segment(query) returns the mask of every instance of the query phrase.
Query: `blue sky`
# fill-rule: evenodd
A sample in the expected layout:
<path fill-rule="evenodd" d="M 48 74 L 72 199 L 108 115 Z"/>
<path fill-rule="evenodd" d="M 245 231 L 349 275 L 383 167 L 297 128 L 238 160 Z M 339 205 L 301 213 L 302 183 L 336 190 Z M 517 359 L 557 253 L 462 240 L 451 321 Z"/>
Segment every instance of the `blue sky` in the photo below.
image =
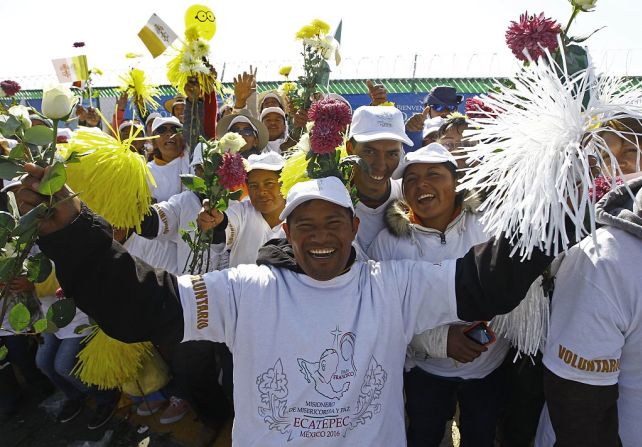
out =
<path fill-rule="evenodd" d="M 510 21 L 517 19 L 521 12 L 543 12 L 565 24 L 572 9 L 567 0 L 477 0 L 368 2 L 364 1 L 326 0 L 322 2 L 296 1 L 221 0 L 200 2 L 209 6 L 216 14 L 218 30 L 212 41 L 211 60 L 222 75 L 225 61 L 224 80 L 230 80 L 234 73 L 252 61 L 259 62 L 259 79 L 278 79 L 277 68 L 286 63 L 298 64 L 299 47 L 292 37 L 299 27 L 314 18 L 320 18 L 334 26 L 343 18 L 342 54 L 346 62 L 333 73 L 334 78 L 387 76 L 410 77 L 414 68 L 417 76 L 498 76 L 510 74 L 514 69 L 514 62 L 504 43 L 504 33 Z M 50 60 L 75 54 L 72 42 L 85 41 L 90 66 L 97 66 L 106 73 L 97 83 L 110 84 L 133 63 L 123 56 L 128 52 L 145 53 L 145 59 L 135 62 L 151 73 L 157 82 L 162 82 L 167 58 L 163 56 L 153 60 L 136 35 L 152 13 L 157 13 L 180 35 L 184 32 L 183 12 L 194 2 L 182 0 L 78 1 L 23 0 L 19 2 L 0 1 L 0 15 L 3 19 L 3 63 L 0 69 L 0 78 L 18 78 L 32 88 L 54 78 Z M 598 0 L 596 12 L 580 14 L 570 33 L 583 35 L 601 26 L 608 26 L 591 38 L 588 44 L 599 66 L 621 74 L 642 75 L 642 3 L 634 0 Z M 414 65 L 414 54 L 418 54 L 418 64 Z"/>

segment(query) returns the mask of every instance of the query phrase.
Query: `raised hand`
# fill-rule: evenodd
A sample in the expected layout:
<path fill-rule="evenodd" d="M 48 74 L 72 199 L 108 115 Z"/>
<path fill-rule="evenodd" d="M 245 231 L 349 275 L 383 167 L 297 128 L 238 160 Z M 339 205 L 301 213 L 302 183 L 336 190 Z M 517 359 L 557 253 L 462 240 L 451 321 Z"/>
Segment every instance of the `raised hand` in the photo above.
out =
<path fill-rule="evenodd" d="M 43 236 L 55 232 L 64 228 L 73 222 L 80 213 L 81 203 L 77 197 L 73 197 L 73 192 L 66 186 L 53 195 L 54 199 L 57 203 L 51 214 L 43 219 L 39 227 L 39 234 Z M 22 180 L 22 186 L 15 194 L 18 207 L 21 214 L 25 214 L 42 203 L 49 204 L 52 198 L 38 193 L 38 186 L 46 171 L 50 167 L 44 168 L 27 162 L 24 166 L 25 171 L 28 175 Z"/>
<path fill-rule="evenodd" d="M 235 109 L 241 109 L 245 107 L 248 99 L 256 90 L 256 76 L 257 70 L 250 66 L 249 72 L 244 72 L 233 79 L 234 85 Z"/>
<path fill-rule="evenodd" d="M 368 94 L 370 97 L 372 106 L 377 106 L 386 102 L 387 102 L 387 91 L 386 87 L 382 84 L 374 84 L 372 80 L 367 80 L 366 83 L 368 90 Z"/>

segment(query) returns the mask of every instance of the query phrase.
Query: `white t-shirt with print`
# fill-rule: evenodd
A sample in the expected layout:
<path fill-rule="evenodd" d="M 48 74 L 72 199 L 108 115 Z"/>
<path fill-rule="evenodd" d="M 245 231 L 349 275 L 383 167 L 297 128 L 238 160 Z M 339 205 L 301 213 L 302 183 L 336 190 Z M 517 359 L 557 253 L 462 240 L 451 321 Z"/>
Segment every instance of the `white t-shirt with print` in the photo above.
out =
<path fill-rule="evenodd" d="M 642 240 L 617 228 L 605 227 L 595 232 L 599 254 L 592 238 L 588 237 L 568 252 L 557 274 L 553 297 L 549 332 L 543 362 L 548 369 L 561 378 L 591 385 L 604 386 L 619 384 L 618 411 L 620 437 L 625 447 L 640 445 L 642 438 L 642 424 L 640 419 L 642 412 L 642 275 L 640 269 L 642 262 Z"/>
<path fill-rule="evenodd" d="M 178 281 L 185 325 L 184 340 L 210 340 L 226 343 L 234 355 L 234 404 L 236 412 L 233 433 L 233 445 L 246 447 L 295 446 L 406 446 L 402 378 L 406 347 L 414 333 L 457 320 L 454 285 L 455 263 L 451 261 L 436 264 L 411 261 L 394 261 L 381 263 L 371 262 L 356 262 L 347 273 L 328 281 L 317 281 L 303 274 L 268 266 L 245 265 L 200 276 L 181 276 Z"/>
<path fill-rule="evenodd" d="M 485 231 L 477 215 L 464 210 L 460 215 L 451 222 L 444 233 L 415 224 L 411 224 L 411 235 L 405 239 L 392 234 L 386 229 L 382 230 L 370 247 L 369 255 L 375 260 L 409 259 L 436 262 L 463 257 L 473 246 L 487 241 L 490 237 Z M 409 350 L 409 357 L 406 364 L 407 369 L 417 366 L 423 370 L 432 374 L 443 377 L 458 377 L 464 379 L 476 379 L 485 377 L 501 365 L 510 347 L 510 343 L 506 338 L 498 337 L 495 343 L 488 346 L 488 350 L 471 362 L 465 363 L 460 363 L 450 358 L 428 358 L 423 354 Z"/>
<path fill-rule="evenodd" d="M 188 153 L 184 152 L 182 156 L 178 157 L 166 164 L 157 164 L 156 160 L 148 162 L 148 166 L 155 181 L 156 187 L 149 182 L 151 194 L 158 202 L 167 201 L 171 196 L 179 193 L 185 190 L 180 178 L 180 174 L 190 174 L 191 170 Z"/>
<path fill-rule="evenodd" d="M 230 250 L 229 261 L 229 266 L 233 267 L 243 264 L 252 264 L 256 263 L 259 248 L 268 241 L 275 238 L 284 238 L 285 234 L 280 223 L 272 229 L 258 210 L 256 210 L 249 200 L 237 202 L 229 206 L 225 212 L 228 218 L 228 224 L 226 230 L 226 248 Z"/>
<path fill-rule="evenodd" d="M 122 245 L 132 255 L 137 257 L 153 267 L 176 274 L 178 273 L 176 265 L 177 255 L 176 256 L 177 245 L 173 242 L 150 239 L 145 238 L 133 232 L 128 239 Z"/>
<path fill-rule="evenodd" d="M 360 221 L 358 232 L 356 237 L 356 241 L 360 246 L 363 251 L 367 253 L 370 245 L 380 231 L 385 228 L 385 223 L 384 219 L 385 211 L 389 203 L 402 198 L 401 180 L 391 180 L 391 187 L 390 196 L 385 203 L 376 208 L 369 208 L 360 201 L 355 205 L 355 213 Z"/>

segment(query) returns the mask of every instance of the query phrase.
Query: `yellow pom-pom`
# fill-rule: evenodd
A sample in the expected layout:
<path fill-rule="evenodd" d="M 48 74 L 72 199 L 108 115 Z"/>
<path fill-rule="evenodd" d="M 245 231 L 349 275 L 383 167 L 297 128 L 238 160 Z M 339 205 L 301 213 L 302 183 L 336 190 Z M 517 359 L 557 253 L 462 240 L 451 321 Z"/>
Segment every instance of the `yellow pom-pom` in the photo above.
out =
<path fill-rule="evenodd" d="M 281 191 L 282 196 L 286 198 L 291 188 L 297 183 L 310 180 L 307 174 L 307 168 L 309 160 L 307 158 L 308 152 L 299 148 L 287 158 L 280 175 Z M 337 148 L 340 152 L 340 160 L 348 156 L 345 144 Z M 308 134 L 304 134 L 301 139 L 303 141 L 310 137 Z"/>
<path fill-rule="evenodd" d="M 135 228 L 140 232 L 140 224 L 146 214 L 150 214 L 151 196 L 148 180 L 155 184 L 145 161 L 140 155 L 130 150 L 131 141 L 136 138 L 137 133 L 122 141 L 118 140 L 102 132 L 83 127 L 74 132 L 68 143 L 59 145 L 59 152 L 67 159 L 73 153 L 83 154 L 91 150 L 95 151 L 81 157 L 78 162 L 67 164 L 67 183 L 91 209 L 102 216 L 114 226 L 121 228 Z"/>
<path fill-rule="evenodd" d="M 306 158 L 307 153 L 301 150 L 298 150 L 288 157 L 282 170 L 280 175 L 281 191 L 282 196 L 286 199 L 290 189 L 296 184 L 303 181 L 310 180 L 307 176 L 306 169 L 309 161 Z"/>
<path fill-rule="evenodd" d="M 103 332 L 100 328 L 96 327 L 92 333 L 85 340 L 85 346 L 77 355 L 78 361 L 72 372 L 85 384 L 96 386 L 100 389 L 110 389 L 119 388 L 125 383 L 135 379 L 144 361 L 153 355 L 151 342 L 127 344 L 114 339 Z"/>
<path fill-rule="evenodd" d="M 157 88 L 149 82 L 144 71 L 137 68 L 133 68 L 125 74 L 120 76 L 122 84 L 119 89 L 127 94 L 138 107 L 144 115 L 147 115 L 149 109 L 157 109 L 159 105 L 155 98 L 160 94 Z"/>

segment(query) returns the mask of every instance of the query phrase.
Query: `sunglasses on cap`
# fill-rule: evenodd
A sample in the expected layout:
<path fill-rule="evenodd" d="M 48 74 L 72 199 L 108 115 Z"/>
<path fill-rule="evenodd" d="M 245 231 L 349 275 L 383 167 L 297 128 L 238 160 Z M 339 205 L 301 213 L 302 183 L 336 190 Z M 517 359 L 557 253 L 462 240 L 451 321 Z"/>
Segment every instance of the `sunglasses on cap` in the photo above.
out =
<path fill-rule="evenodd" d="M 178 126 L 172 125 L 162 125 L 160 126 L 154 130 L 153 134 L 156 135 L 161 135 L 167 133 L 173 134 L 178 132 L 180 128 Z"/>
<path fill-rule="evenodd" d="M 230 128 L 229 132 L 233 132 L 238 134 L 242 136 L 251 136 L 256 135 L 256 134 L 253 128 L 249 127 L 240 129 L 236 128 L 232 127 L 234 128 Z"/>
<path fill-rule="evenodd" d="M 436 104 L 430 105 L 432 104 L 427 104 L 431 109 L 439 113 L 440 113 L 446 110 L 452 112 L 458 109 L 458 105 L 452 105 Z"/>

